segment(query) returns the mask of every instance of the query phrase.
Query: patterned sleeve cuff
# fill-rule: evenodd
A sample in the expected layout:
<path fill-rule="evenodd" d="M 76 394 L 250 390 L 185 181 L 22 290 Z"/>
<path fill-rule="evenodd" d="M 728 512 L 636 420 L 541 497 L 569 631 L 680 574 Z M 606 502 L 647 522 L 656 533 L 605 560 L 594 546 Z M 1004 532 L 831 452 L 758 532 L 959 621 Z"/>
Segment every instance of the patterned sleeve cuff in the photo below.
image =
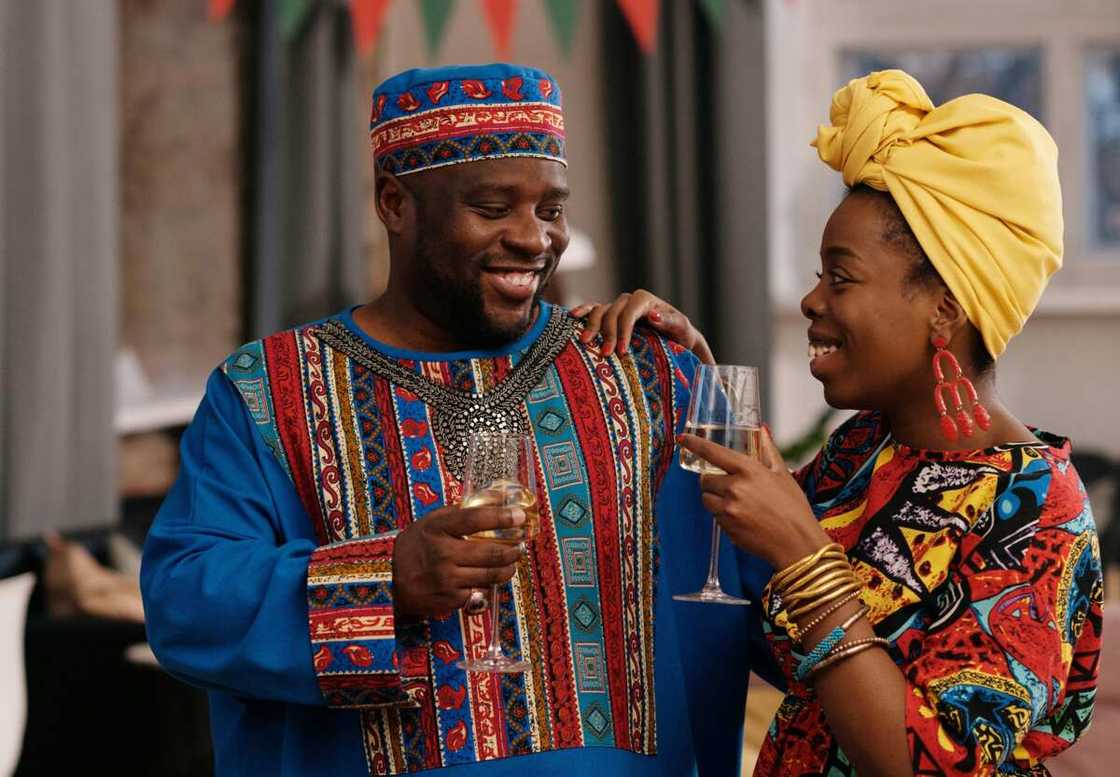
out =
<path fill-rule="evenodd" d="M 309 610 L 309 628 L 314 667 L 323 696 L 329 706 L 347 708 L 410 704 L 407 654 L 401 667 L 392 594 L 392 560 L 396 532 L 390 534 L 320 547 L 312 553 L 308 571 L 307 590 Z"/>

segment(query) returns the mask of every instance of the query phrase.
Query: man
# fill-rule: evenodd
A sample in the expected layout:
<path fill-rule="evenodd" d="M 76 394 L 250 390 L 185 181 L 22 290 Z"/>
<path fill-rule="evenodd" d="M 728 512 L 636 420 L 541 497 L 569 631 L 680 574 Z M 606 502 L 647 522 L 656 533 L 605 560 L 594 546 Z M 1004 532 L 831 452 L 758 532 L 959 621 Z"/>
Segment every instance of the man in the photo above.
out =
<path fill-rule="evenodd" d="M 749 634 L 757 627 L 755 610 L 671 603 L 670 593 L 693 589 L 703 578 L 710 518 L 701 511 L 696 482 L 674 463 L 673 431 L 681 426 L 694 357 L 645 331 L 633 337 L 627 354 L 603 353 L 581 339 L 579 321 L 538 300 L 569 240 L 563 205 L 568 195 L 559 89 L 547 73 L 520 67 L 492 65 L 409 71 L 384 82 L 374 93 L 371 136 L 377 174 L 376 208 L 390 236 L 391 272 L 386 294 L 368 305 L 243 346 L 210 377 L 204 400 L 182 443 L 182 473 L 156 520 L 146 545 L 142 581 L 152 647 L 168 671 L 210 690 L 217 772 L 222 775 L 463 773 L 652 775 L 737 774 Z M 529 431 L 536 441 L 541 534 L 523 550 L 461 537 L 524 520 L 517 510 L 457 507 L 469 434 L 499 428 Z M 455 663 L 486 648 L 490 614 L 460 610 L 480 588 L 502 582 L 500 632 L 504 648 L 532 664 L 525 674 L 464 673 Z M 742 591 L 740 571 L 730 557 L 723 581 Z"/>

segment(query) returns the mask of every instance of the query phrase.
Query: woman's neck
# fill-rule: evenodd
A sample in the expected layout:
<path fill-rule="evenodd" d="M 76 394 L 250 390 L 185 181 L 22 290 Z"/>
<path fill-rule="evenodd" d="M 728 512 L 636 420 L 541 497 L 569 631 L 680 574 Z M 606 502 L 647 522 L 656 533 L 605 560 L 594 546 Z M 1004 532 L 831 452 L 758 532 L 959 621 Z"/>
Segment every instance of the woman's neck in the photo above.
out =
<path fill-rule="evenodd" d="M 971 406 L 966 402 L 965 409 L 973 423 L 972 435 L 959 435 L 958 440 L 950 441 L 944 436 L 933 404 L 932 384 L 926 402 L 907 402 L 893 408 L 882 410 L 893 439 L 912 448 L 942 450 L 978 450 L 1013 442 L 1028 442 L 1036 439 L 1030 430 L 1002 404 L 995 389 L 994 377 L 988 376 L 976 380 L 975 385 L 979 402 L 986 408 L 991 419 L 991 427 L 987 430 L 981 430 L 975 423 L 971 413 Z M 952 415 L 952 398 L 947 396 L 946 401 Z"/>

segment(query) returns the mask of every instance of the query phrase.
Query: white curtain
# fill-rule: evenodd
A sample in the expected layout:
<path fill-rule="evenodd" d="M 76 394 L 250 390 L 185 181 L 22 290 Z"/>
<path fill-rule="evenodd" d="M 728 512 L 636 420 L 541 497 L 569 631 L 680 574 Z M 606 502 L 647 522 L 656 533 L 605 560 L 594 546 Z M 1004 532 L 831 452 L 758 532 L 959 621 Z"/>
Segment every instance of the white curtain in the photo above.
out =
<path fill-rule="evenodd" d="M 113 429 L 113 357 L 118 327 L 118 21 L 116 1 L 0 0 L 0 539 L 36 536 L 46 528 L 69 529 L 115 522 L 117 508 L 116 441 Z"/>

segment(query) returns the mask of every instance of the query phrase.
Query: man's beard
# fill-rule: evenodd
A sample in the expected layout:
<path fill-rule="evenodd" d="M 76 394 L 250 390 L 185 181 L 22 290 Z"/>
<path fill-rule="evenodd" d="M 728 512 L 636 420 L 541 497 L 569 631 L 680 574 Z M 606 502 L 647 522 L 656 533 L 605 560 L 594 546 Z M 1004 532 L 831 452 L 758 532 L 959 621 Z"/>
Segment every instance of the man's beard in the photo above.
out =
<path fill-rule="evenodd" d="M 415 260 L 417 271 L 416 276 L 427 280 L 427 286 L 419 292 L 417 302 L 427 317 L 469 345 L 481 348 L 495 348 L 516 340 L 529 329 L 549 277 L 544 277 L 533 297 L 529 312 L 523 320 L 510 325 L 502 325 L 486 316 L 481 277 L 463 281 L 445 277 L 439 272 L 439 262 L 435 259 L 434 240 L 426 233 L 422 232 L 416 246 Z"/>

